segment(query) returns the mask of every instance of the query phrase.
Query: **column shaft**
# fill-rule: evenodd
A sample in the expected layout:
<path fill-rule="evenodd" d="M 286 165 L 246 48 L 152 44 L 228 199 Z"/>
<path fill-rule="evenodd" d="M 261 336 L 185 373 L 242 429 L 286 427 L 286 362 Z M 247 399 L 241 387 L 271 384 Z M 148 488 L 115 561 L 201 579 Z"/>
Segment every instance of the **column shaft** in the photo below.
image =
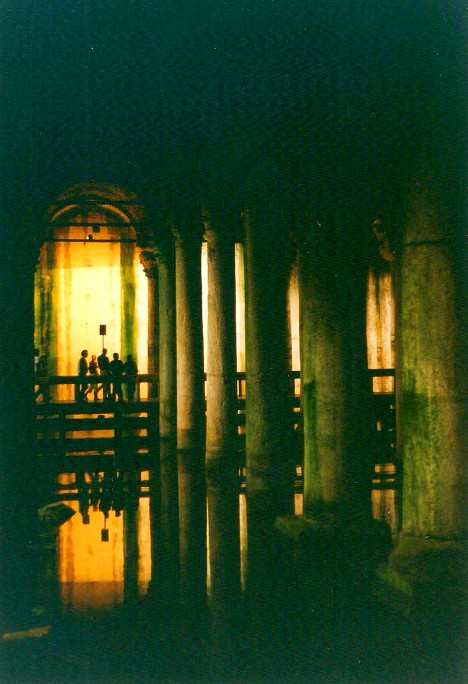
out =
<path fill-rule="evenodd" d="M 231 458 L 236 442 L 237 424 L 236 365 L 235 310 L 234 247 L 232 241 L 219 235 L 216 230 L 208 229 L 205 233 L 208 245 L 208 347 L 206 392 L 207 406 L 207 455 L 208 463 L 214 465 L 225 457 Z"/>
<path fill-rule="evenodd" d="M 401 297 L 403 457 L 404 465 L 403 494 L 403 533 L 417 537 L 458 538 L 463 534 L 465 505 L 463 491 L 465 479 L 464 464 L 468 455 L 466 436 L 468 386 L 466 329 L 466 270 L 464 275 L 462 256 L 463 248 L 457 213 L 447 205 L 446 195 L 435 181 L 419 182 L 415 191 L 403 241 Z"/>
<path fill-rule="evenodd" d="M 159 375 L 159 299 L 158 276 L 158 267 L 155 265 L 147 275 L 148 277 L 148 373 Z M 159 396 L 158 389 L 158 383 L 153 383 L 149 389 L 149 394 L 150 398 L 156 398 Z"/>
<path fill-rule="evenodd" d="M 175 448 L 176 440 L 177 395 L 176 382 L 176 315 L 175 292 L 175 279 L 174 260 L 172 255 L 167 255 L 159 258 L 158 266 L 159 294 L 159 388 L 160 410 L 160 440 L 171 443 Z"/>
<path fill-rule="evenodd" d="M 183 237 L 176 240 L 176 309 L 177 343 L 177 445 L 179 450 L 205 450 L 205 408 L 204 385 L 202 315 L 201 292 L 201 242 L 197 239 Z"/>
<path fill-rule="evenodd" d="M 292 512 L 293 499 L 292 490 L 294 467 L 291 456 L 292 432 L 292 408 L 290 404 L 288 374 L 289 369 L 289 353 L 287 315 L 288 261 L 290 256 L 279 216 L 265 210 L 253 216 L 249 211 L 245 213 L 246 342 L 246 439 L 247 495 L 251 509 L 255 500 L 262 501 L 267 498 L 269 503 L 264 507 L 265 513 L 273 519 L 278 515 Z"/>
<path fill-rule="evenodd" d="M 369 451 L 368 431 L 370 424 L 367 408 L 370 394 L 367 372 L 365 325 L 366 303 L 366 268 L 355 263 L 350 266 L 342 256 L 343 245 L 334 245 L 330 235 L 325 239 L 322 234 L 308 239 L 301 245 L 299 275 L 301 310 L 302 409 L 304 432 L 304 510 L 309 513 L 325 505 L 370 511 L 370 488 L 372 469 L 372 455 Z"/>

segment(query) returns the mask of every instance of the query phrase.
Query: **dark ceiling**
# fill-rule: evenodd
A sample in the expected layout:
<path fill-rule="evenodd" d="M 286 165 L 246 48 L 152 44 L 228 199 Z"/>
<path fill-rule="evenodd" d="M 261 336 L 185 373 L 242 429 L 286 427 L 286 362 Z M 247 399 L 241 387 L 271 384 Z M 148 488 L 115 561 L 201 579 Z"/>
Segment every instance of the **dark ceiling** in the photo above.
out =
<path fill-rule="evenodd" d="M 28 198 L 32 207 L 44 209 L 55 195 L 75 183 L 94 181 L 118 184 L 137 194 L 154 211 L 165 211 L 174 204 L 227 203 L 235 209 L 255 197 L 272 197 L 299 202 L 312 199 L 318 214 L 340 205 L 346 213 L 358 205 L 372 216 L 393 202 L 408 164 L 435 144 L 443 130 L 455 143 L 462 110 L 465 3 L 424 0 L 151 0 L 18 0 L 2 4 L 1 17 L 4 102 L 2 116 L 5 193 L 8 198 Z"/>

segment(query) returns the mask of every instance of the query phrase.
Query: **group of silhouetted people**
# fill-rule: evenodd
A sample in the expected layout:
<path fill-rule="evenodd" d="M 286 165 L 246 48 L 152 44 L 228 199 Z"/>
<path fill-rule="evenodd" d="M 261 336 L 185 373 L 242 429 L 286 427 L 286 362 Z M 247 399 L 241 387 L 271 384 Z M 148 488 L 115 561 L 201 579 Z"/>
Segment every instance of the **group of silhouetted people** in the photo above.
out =
<path fill-rule="evenodd" d="M 88 364 L 88 350 L 82 350 L 78 365 L 78 374 L 80 381 L 77 387 L 77 401 L 87 401 L 87 395 L 94 392 L 94 401 L 98 401 L 98 395 L 102 388 L 104 401 L 123 401 L 122 377 L 128 378 L 127 387 L 128 401 L 133 401 L 137 382 L 132 381 L 138 374 L 137 365 L 131 354 L 127 355 L 125 363 L 119 358 L 119 353 L 114 353 L 112 361 L 107 357 L 107 349 L 104 348 L 99 356 L 92 355 Z M 91 385 L 88 381 L 88 374 L 96 380 Z M 98 384 L 97 377 L 101 377 L 101 385 Z"/>

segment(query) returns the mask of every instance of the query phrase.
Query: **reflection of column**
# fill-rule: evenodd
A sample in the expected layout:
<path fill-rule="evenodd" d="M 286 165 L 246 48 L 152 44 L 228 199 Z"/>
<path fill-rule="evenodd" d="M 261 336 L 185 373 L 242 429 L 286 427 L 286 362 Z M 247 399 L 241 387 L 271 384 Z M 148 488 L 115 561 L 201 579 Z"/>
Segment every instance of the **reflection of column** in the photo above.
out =
<path fill-rule="evenodd" d="M 239 653 L 239 628 L 241 624 L 240 563 L 239 500 L 239 478 L 235 468 L 231 467 L 211 472 L 207 484 L 208 531 L 209 535 L 210 599 L 211 629 L 214 649 L 214 666 L 227 676 L 232 662 Z"/>
<path fill-rule="evenodd" d="M 177 372 L 177 445 L 179 450 L 203 450 L 205 445 L 205 411 L 202 320 L 201 281 L 201 236 L 197 234 L 190 234 L 188 230 L 183 232 L 175 229 L 176 241 L 175 265 L 176 277 Z"/>
<path fill-rule="evenodd" d="M 199 455 L 193 452 L 180 452 L 178 459 L 179 528 L 180 571 L 182 607 L 181 618 L 183 635 L 189 638 L 183 649 L 189 653 L 193 649 L 189 657 L 198 658 L 203 643 L 206 639 L 205 632 L 207 625 L 207 595 L 206 591 L 207 573 L 206 526 L 206 486 L 204 468 L 200 467 L 203 461 L 204 451 Z"/>
<path fill-rule="evenodd" d="M 148 289 L 148 373 L 159 375 L 159 307 L 158 284 L 158 267 L 155 255 L 153 251 L 144 250 L 140 255 L 140 259 L 147 277 Z M 158 383 L 153 383 L 149 388 L 148 398 L 158 398 Z"/>
<path fill-rule="evenodd" d="M 247 210 L 244 215 L 245 225 L 246 336 L 246 434 L 247 496 L 248 510 L 257 505 L 262 509 L 267 521 L 272 522 L 277 515 L 293 512 L 293 486 L 294 464 L 291 457 L 292 429 L 292 407 L 290 403 L 288 378 L 289 364 L 289 347 L 287 339 L 287 318 L 288 260 L 287 244 L 283 237 L 285 232 L 277 228 L 282 218 L 264 210 L 262 214 L 253 216 Z M 249 540 L 252 530 L 249 526 Z"/>
<path fill-rule="evenodd" d="M 126 603 L 131 602 L 135 602 L 139 595 L 138 586 L 139 553 L 138 540 L 138 503 L 137 492 L 133 491 L 137 483 L 130 481 L 128 475 L 133 478 L 137 477 L 135 473 L 130 473 L 125 477 L 128 486 L 130 482 L 134 486 L 128 488 L 130 489 L 123 512 L 123 532 L 124 556 L 123 560 L 124 564 L 124 600 Z"/>
<path fill-rule="evenodd" d="M 205 219 L 205 237 L 207 241 L 208 269 L 208 347 L 206 392 L 207 412 L 207 460 L 208 466 L 216 464 L 219 460 L 227 457 L 232 460 L 237 435 L 236 352 L 235 312 L 234 244 L 227 234 L 220 235 L 219 229 L 210 215 L 206 212 Z"/>

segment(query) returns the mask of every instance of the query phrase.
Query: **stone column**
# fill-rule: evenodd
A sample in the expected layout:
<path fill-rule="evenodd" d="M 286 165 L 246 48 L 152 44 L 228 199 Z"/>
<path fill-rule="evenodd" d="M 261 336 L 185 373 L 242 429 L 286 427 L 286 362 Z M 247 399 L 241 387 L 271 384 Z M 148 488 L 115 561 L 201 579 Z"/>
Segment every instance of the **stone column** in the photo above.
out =
<path fill-rule="evenodd" d="M 302 410 L 304 437 L 304 515 L 300 518 L 280 518 L 276 526 L 285 536 L 296 541 L 302 539 L 299 548 L 313 551 L 314 573 L 331 582 L 338 572 L 351 571 L 364 578 L 379 560 L 385 559 L 391 544 L 390 530 L 386 524 L 371 518 L 371 487 L 374 457 L 371 437 L 370 386 L 367 367 L 366 330 L 366 302 L 367 262 L 353 238 L 354 232 L 350 229 L 347 234 L 332 227 L 313 223 L 306 227 L 299 248 L 299 277 L 301 316 L 301 336 Z M 306 554 L 304 568 L 311 568 L 311 557 Z"/>
<path fill-rule="evenodd" d="M 167 443 L 175 449 L 176 443 L 176 425 L 177 403 L 176 374 L 176 313 L 175 290 L 175 271 L 173 245 L 163 248 L 158 248 L 157 252 L 159 295 L 159 388 L 160 410 L 160 435 L 161 443 Z"/>
<path fill-rule="evenodd" d="M 266 525 L 273 522 L 277 515 L 285 514 L 293 511 L 293 488 L 294 464 L 291 455 L 292 433 L 292 407 L 290 403 L 288 373 L 289 369 L 289 346 L 287 336 L 287 298 L 290 257 L 287 235 L 287 226 L 279 213 L 265 207 L 254 212 L 247 210 L 243 214 L 245 233 L 246 336 L 246 460 L 247 472 L 246 489 L 248 510 L 258 509 Z M 252 527 L 249 531 L 249 545 L 252 541 Z M 260 519 L 257 514 L 251 518 Z"/>
<path fill-rule="evenodd" d="M 34 576 L 37 571 L 34 549 L 38 534 L 37 524 L 38 496 L 34 402 L 34 291 L 34 270 L 37 257 L 34 245 L 28 245 L 20 220 L 11 223 L 11 230 L 5 214 L 5 233 L 2 238 L 5 250 L 10 256 L 4 262 L 0 276 L 1 288 L 0 307 L 2 323 L 0 333 L 0 404 L 2 408 L 0 419 L 0 580 L 1 586 L 0 601 L 7 632 L 23 628 L 23 619 L 27 620 L 34 605 Z"/>
<path fill-rule="evenodd" d="M 148 288 L 148 373 L 159 375 L 159 304 L 158 281 L 158 265 L 154 251 L 144 250 L 140 255 L 140 260 L 147 278 Z M 159 397 L 158 386 L 158 382 L 151 384 L 149 388 L 149 398 L 155 398 Z"/>
<path fill-rule="evenodd" d="M 202 318 L 201 287 L 201 234 L 196 232 L 196 227 L 191 234 L 190 229 L 182 230 L 174 229 L 176 240 L 175 263 L 176 287 L 176 325 L 177 371 L 177 447 L 179 451 L 205 450 L 205 409 Z"/>
<path fill-rule="evenodd" d="M 450 193 L 438 179 L 428 177 L 414 186 L 406 218 L 402 250 L 401 311 L 403 458 L 404 466 L 403 493 L 403 535 L 418 539 L 425 545 L 433 540 L 460 540 L 466 530 L 464 491 L 466 480 L 465 470 L 468 451 L 466 436 L 468 388 L 466 286 L 466 264 L 462 262 L 466 251 L 460 212 L 455 204 L 457 183 L 455 179 Z"/>
<path fill-rule="evenodd" d="M 367 372 L 366 335 L 365 319 L 367 266 L 356 254 L 352 254 L 334 230 L 311 226 L 300 247 L 300 267 L 302 402 L 304 433 L 304 512 L 313 514 L 326 508 L 334 510 L 341 515 L 370 514 L 370 488 L 372 472 L 372 455 L 368 440 L 371 424 L 368 411 L 370 391 Z"/>
<path fill-rule="evenodd" d="M 206 394 L 207 410 L 207 467 L 214 467 L 222 461 L 229 461 L 235 469 L 237 465 L 234 455 L 237 439 L 236 345 L 235 314 L 234 243 L 226 229 L 221 235 L 215 219 L 205 211 L 205 237 L 207 241 L 208 269 L 208 348 Z"/>
<path fill-rule="evenodd" d="M 188 605 L 186 615 L 194 617 L 199 609 L 203 612 L 206 593 L 206 493 L 205 470 L 205 410 L 201 283 L 201 233 L 195 225 L 192 229 L 173 229 L 176 238 L 175 261 L 176 288 L 177 372 L 177 429 L 179 516 L 179 545 L 182 588 Z"/>

